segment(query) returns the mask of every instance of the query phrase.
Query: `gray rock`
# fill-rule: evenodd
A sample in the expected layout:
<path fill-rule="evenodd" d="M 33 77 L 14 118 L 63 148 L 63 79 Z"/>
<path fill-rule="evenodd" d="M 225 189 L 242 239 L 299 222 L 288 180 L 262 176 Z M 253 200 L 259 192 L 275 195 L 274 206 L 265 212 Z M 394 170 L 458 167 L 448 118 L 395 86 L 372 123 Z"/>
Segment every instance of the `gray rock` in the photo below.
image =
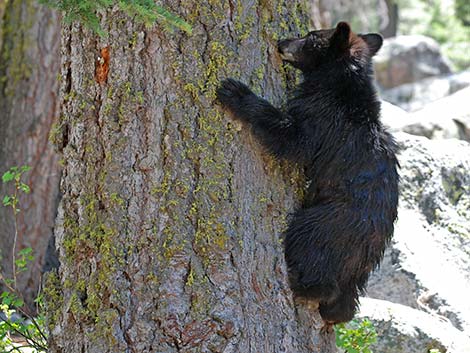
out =
<path fill-rule="evenodd" d="M 470 352 L 470 341 L 469 337 L 462 333 L 441 317 L 427 313 L 398 304 L 394 304 L 386 301 L 368 298 L 361 298 L 361 308 L 358 317 L 367 318 L 373 323 L 378 335 L 377 342 L 371 347 L 374 352 L 387 353 L 428 353 L 430 349 L 439 349 L 440 352 L 455 353 L 466 353 Z"/>
<path fill-rule="evenodd" d="M 401 189 L 399 215 L 391 248 L 387 252 L 381 268 L 371 276 L 367 293 L 371 297 L 387 300 L 446 317 L 454 326 L 470 335 L 470 302 L 468 298 L 470 290 L 470 144 L 462 141 L 452 140 L 435 141 L 402 133 L 394 134 L 402 148 L 399 156 L 401 167 Z"/>
<path fill-rule="evenodd" d="M 412 113 L 408 113 L 404 110 L 385 101 L 382 102 L 382 121 L 389 127 L 392 132 L 402 131 L 417 136 L 424 136 L 430 139 L 449 139 L 454 138 L 464 140 L 470 142 L 470 87 L 467 87 L 449 96 L 426 105 L 426 107 L 418 111 Z"/>
<path fill-rule="evenodd" d="M 470 87 L 467 87 L 445 98 L 436 101 L 427 105 L 422 109 L 413 113 L 410 117 L 410 124 L 402 129 L 404 131 L 416 135 L 421 135 L 432 139 L 455 138 L 465 140 L 470 142 Z"/>
<path fill-rule="evenodd" d="M 13 312 L 9 317 L 9 321 L 15 323 L 23 322 L 24 320 L 24 318 L 16 312 Z M 0 311 L 0 323 L 7 320 L 7 317 L 3 311 Z"/>
<path fill-rule="evenodd" d="M 466 87 L 470 86 L 470 71 L 465 71 L 460 73 L 448 75 L 441 77 L 435 77 L 429 78 L 413 83 L 404 84 L 381 92 L 381 96 L 384 100 L 396 105 L 407 111 L 415 111 L 421 109 L 426 105 L 432 102 L 450 95 Z"/>
<path fill-rule="evenodd" d="M 403 130 L 403 128 L 411 123 L 416 122 L 413 120 L 411 120 L 411 114 L 410 114 L 401 108 L 386 101 L 382 101 L 381 108 L 381 121 L 388 127 L 391 132 L 399 132 Z"/>
<path fill-rule="evenodd" d="M 410 35 L 408 36 L 399 36 L 386 39 L 382 48 L 374 59 L 374 64 L 377 81 L 382 88 L 386 89 L 398 86 L 406 83 L 415 82 L 428 77 L 437 76 L 450 73 L 451 71 L 448 61 L 442 55 L 438 43 L 431 38 L 420 35 Z"/>

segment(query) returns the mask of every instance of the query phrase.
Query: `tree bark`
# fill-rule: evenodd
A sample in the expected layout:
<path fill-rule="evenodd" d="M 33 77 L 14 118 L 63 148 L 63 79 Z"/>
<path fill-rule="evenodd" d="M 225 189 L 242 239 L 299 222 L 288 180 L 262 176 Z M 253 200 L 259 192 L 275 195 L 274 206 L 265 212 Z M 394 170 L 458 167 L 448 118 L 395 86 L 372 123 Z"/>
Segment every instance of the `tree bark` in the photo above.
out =
<path fill-rule="evenodd" d="M 385 39 L 386 38 L 394 37 L 397 35 L 399 16 L 399 10 L 398 5 L 395 0 L 386 0 L 387 11 L 388 17 L 386 26 L 382 29 L 381 28 L 381 33 Z"/>
<path fill-rule="evenodd" d="M 302 173 L 294 166 L 277 162 L 264 153 L 248 132 L 230 121 L 213 103 L 219 79 L 229 76 L 239 78 L 272 101 L 280 104 L 284 95 L 286 73 L 277 54 L 276 43 L 278 38 L 304 31 L 305 17 L 299 1 L 211 1 L 185 0 L 164 2 L 164 6 L 180 15 L 193 25 L 193 34 L 165 31 L 159 26 L 146 29 L 116 10 L 103 13 L 102 24 L 108 36 L 100 38 L 77 24 L 63 27 L 61 88 L 62 110 L 59 134 L 55 137 L 58 147 L 63 150 L 64 174 L 61 184 L 63 194 L 57 222 L 56 238 L 61 260 L 58 276 L 49 275 L 46 290 L 51 352 L 334 352 L 333 334 L 319 334 L 322 323 L 313 303 L 294 303 L 288 284 L 280 235 L 302 189 Z"/>
<path fill-rule="evenodd" d="M 48 140 L 49 133 L 59 110 L 58 97 L 59 87 L 57 78 L 60 68 L 60 27 L 58 15 L 54 12 L 37 4 L 35 0 L 10 0 L 0 5 L 0 127 L 0 175 L 12 166 L 28 165 L 33 168 L 25 175 L 25 181 L 31 188 L 31 194 L 20 198 L 20 205 L 17 251 L 25 247 L 30 247 L 34 250 L 35 260 L 19 278 L 18 285 L 28 304 L 33 308 L 33 300 L 37 295 L 40 282 L 41 268 L 47 243 L 51 236 L 58 203 L 60 171 L 57 154 Z M 2 258 L 2 272 L 11 279 L 12 271 L 12 250 L 15 231 L 13 215 L 10 208 L 0 207 L 0 246 Z M 0 183 L 0 193 L 1 197 L 12 192 L 12 188 Z"/>

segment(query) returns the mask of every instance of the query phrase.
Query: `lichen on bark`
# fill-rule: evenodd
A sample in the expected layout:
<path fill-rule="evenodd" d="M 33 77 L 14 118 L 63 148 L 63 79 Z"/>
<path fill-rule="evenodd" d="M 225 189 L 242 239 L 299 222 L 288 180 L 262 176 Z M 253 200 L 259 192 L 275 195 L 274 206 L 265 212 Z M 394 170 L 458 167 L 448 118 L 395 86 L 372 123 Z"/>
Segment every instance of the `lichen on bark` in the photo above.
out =
<path fill-rule="evenodd" d="M 78 24 L 63 27 L 63 57 L 61 85 L 62 114 L 60 142 L 64 160 L 63 197 L 57 223 L 57 242 L 62 261 L 58 289 L 63 300 L 56 313 L 50 341 L 52 352 L 155 352 L 330 352 L 332 337 L 318 334 L 321 323 L 313 308 L 295 306 L 287 281 L 280 236 L 287 215 L 294 207 L 302 182 L 300 171 L 267 155 L 245 129 L 241 131 L 215 106 L 215 90 L 220 79 L 229 76 L 240 78 L 277 104 L 281 104 L 284 96 L 282 89 L 285 72 L 276 53 L 276 37 L 301 28 L 283 2 L 265 1 L 253 5 L 249 2 L 183 0 L 178 4 L 168 0 L 164 5 L 190 22 L 193 28 L 192 36 L 177 32 L 166 32 L 157 27 L 143 28 L 115 9 L 102 14 L 102 26 L 109 36 L 101 39 Z M 106 82 L 93 80 L 98 55 L 104 47 L 110 47 L 110 65 Z M 298 0 L 288 6 L 298 10 Z"/>

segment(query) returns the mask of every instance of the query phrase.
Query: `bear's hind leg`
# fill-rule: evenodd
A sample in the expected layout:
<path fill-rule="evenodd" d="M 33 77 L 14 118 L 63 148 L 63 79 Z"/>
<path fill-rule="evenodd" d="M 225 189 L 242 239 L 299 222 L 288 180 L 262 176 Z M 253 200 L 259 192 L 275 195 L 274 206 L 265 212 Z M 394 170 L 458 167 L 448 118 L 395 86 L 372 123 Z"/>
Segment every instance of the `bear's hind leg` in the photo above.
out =
<path fill-rule="evenodd" d="M 318 217 L 322 217 L 320 208 L 299 209 L 294 216 L 285 234 L 285 254 L 292 289 L 297 296 L 313 299 L 319 302 L 330 302 L 335 300 L 338 296 L 340 291 L 336 277 L 337 269 L 337 264 L 331 261 L 327 244 L 329 230 L 322 229 L 322 224 L 317 221 Z"/>
<path fill-rule="evenodd" d="M 319 310 L 322 317 L 324 321 L 328 324 L 334 324 L 351 321 L 355 314 L 358 304 L 358 299 L 357 290 L 354 290 L 346 292 L 342 292 L 340 296 L 337 299 L 330 303 L 320 303 Z"/>
<path fill-rule="evenodd" d="M 331 302 L 335 300 L 338 296 L 340 292 L 338 285 L 336 280 L 332 278 L 310 278 L 308 273 L 299 276 L 291 268 L 291 274 L 290 279 L 292 288 L 295 294 L 299 296 L 316 300 L 320 302 Z"/>

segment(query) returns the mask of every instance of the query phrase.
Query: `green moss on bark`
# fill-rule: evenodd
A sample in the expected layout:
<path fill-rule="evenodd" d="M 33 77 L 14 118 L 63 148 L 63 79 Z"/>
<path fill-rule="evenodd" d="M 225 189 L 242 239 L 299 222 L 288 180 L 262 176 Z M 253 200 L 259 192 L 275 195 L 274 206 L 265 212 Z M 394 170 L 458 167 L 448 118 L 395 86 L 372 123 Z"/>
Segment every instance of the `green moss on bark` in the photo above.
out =
<path fill-rule="evenodd" d="M 19 83 L 29 78 L 32 71 L 32 63 L 28 62 L 24 51 L 31 45 L 30 41 L 30 37 L 27 33 L 32 26 L 33 13 L 36 11 L 33 0 L 11 0 L 6 2 L 2 23 L 3 25 L 1 29 L 2 45 L 0 52 L 0 94 L 9 97 L 13 95 Z"/>
<path fill-rule="evenodd" d="M 244 247 L 235 215 L 238 211 L 234 190 L 233 144 L 241 138 L 234 125 L 214 104 L 219 80 L 227 76 L 240 77 L 240 59 L 236 53 L 239 39 L 248 41 L 254 30 L 265 36 L 260 51 L 262 65 L 242 74 L 244 79 L 251 78 L 249 84 L 260 92 L 269 81 L 272 46 L 279 29 L 270 27 L 271 18 L 278 22 L 275 0 L 261 7 L 262 23 L 256 23 L 256 16 L 248 16 L 234 35 L 234 41 L 227 40 L 225 30 L 220 30 L 220 19 L 226 20 L 229 2 L 210 1 L 206 4 L 183 0 L 182 7 L 195 26 L 195 34 L 191 39 L 158 33 L 155 38 L 147 38 L 144 51 L 139 53 L 143 58 L 156 42 L 174 71 L 170 86 L 162 99 L 163 117 L 140 117 L 137 112 L 145 109 L 149 93 L 134 85 L 140 81 L 125 77 L 110 77 L 105 87 L 89 86 L 91 99 L 84 99 L 71 90 L 65 98 L 75 109 L 68 107 L 65 122 L 81 139 L 66 149 L 68 163 L 79 164 L 84 179 L 76 190 L 67 190 L 66 209 L 63 225 L 65 232 L 61 245 L 65 250 L 66 277 L 63 281 L 63 289 L 73 314 L 94 328 L 93 340 L 106 340 L 111 347 L 116 345 L 113 327 L 120 318 L 113 309 L 126 301 L 113 287 L 131 266 L 126 262 L 135 255 L 152 262 L 153 272 L 143 274 L 144 281 L 159 294 L 159 310 L 173 302 L 160 286 L 177 272 L 179 276 L 184 276 L 184 293 L 191 305 L 184 322 L 210 318 L 216 300 L 211 275 L 226 266 L 232 249 Z M 139 160 L 154 146 L 146 146 L 145 137 L 125 140 L 130 126 L 151 127 L 151 131 L 161 135 L 157 139 L 155 170 L 139 170 Z M 274 177 L 297 185 L 300 175 L 266 155 L 261 162 Z M 271 204 L 270 198 L 277 198 L 276 191 L 269 192 L 252 205 L 252 214 L 243 217 L 252 217 L 255 225 L 257 215 L 277 206 Z M 137 215 L 128 223 L 129 201 L 141 200 L 150 211 L 145 216 Z M 128 38 L 122 38 L 127 50 L 142 48 L 139 37 L 129 32 Z M 119 189 L 135 182 L 134 177 L 147 186 L 141 189 L 130 187 L 127 194 Z M 267 222 L 262 230 L 276 232 L 281 216 L 272 222 Z M 140 149 L 125 149 L 126 144 L 137 143 L 145 144 L 143 153 Z M 132 169 L 131 173 L 116 173 L 124 165 Z M 141 199 L 134 194 L 143 190 L 151 191 Z M 143 234 L 125 234 L 130 229 Z M 123 174 L 127 177 L 126 181 L 116 180 Z M 133 156 L 122 157 L 121 153 L 129 153 Z M 155 125 L 150 119 L 161 119 Z M 126 21 L 121 21 L 119 25 L 125 27 Z M 131 123 L 142 118 L 137 125 Z M 164 46 L 167 39 L 171 46 Z M 133 61 L 133 54 L 126 59 Z M 170 49 L 176 44 L 177 50 Z"/>

